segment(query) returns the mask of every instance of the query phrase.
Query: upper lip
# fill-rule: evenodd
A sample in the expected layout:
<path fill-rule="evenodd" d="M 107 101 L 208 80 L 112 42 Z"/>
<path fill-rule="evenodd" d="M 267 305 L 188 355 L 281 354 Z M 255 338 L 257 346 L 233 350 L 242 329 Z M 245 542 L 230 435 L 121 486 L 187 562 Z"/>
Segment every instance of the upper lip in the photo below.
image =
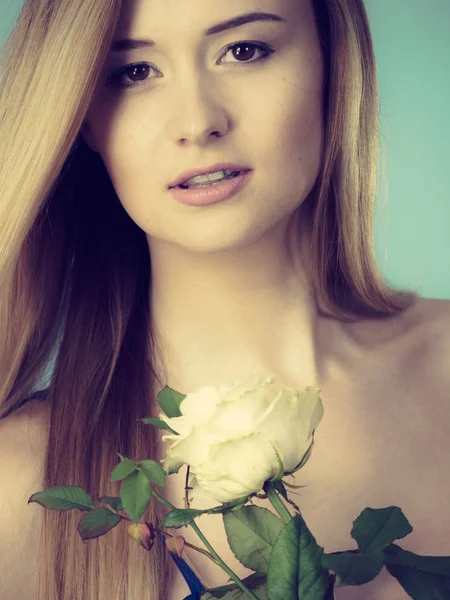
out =
<path fill-rule="evenodd" d="M 183 183 L 187 180 L 193 177 L 200 175 L 204 175 L 212 173 L 216 171 L 224 170 L 241 171 L 248 171 L 252 170 L 248 167 L 240 165 L 233 163 L 218 163 L 207 167 L 188 170 L 182 173 L 174 180 L 169 184 L 169 188 L 177 186 Z"/>

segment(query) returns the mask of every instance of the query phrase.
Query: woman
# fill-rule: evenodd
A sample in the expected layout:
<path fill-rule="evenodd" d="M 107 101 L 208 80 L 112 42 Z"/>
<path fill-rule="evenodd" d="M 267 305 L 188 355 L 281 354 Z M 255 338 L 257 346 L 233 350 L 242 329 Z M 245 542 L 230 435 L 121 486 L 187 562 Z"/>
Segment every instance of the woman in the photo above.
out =
<path fill-rule="evenodd" d="M 356 477 L 347 471 L 349 457 L 366 453 L 365 440 L 343 438 L 342 431 L 364 431 L 369 408 L 371 423 L 382 423 L 381 440 L 393 439 L 383 412 L 405 389 L 405 364 L 411 369 L 411 352 L 435 345 L 440 326 L 430 326 L 429 305 L 415 293 L 393 289 L 384 280 L 376 264 L 373 246 L 373 219 L 378 137 L 378 103 L 376 69 L 369 27 L 362 0 L 279 0 L 232 2 L 145 0 L 28 0 L 4 49 L 1 99 L 0 314 L 2 338 L 0 398 L 5 466 L 20 455 L 19 468 L 2 472 L 10 483 L 32 456 L 37 461 L 13 496 L 10 522 L 20 522 L 23 534 L 9 563 L 2 598 L 25 597 L 36 583 L 37 600 L 181 599 L 190 591 L 161 544 L 147 553 L 128 539 L 121 524 L 103 537 L 83 544 L 77 531 L 79 511 L 58 512 L 25 503 L 32 492 L 57 485 L 80 485 L 94 497 L 119 494 L 119 484 L 108 482 L 119 453 L 137 459 L 161 456 L 160 437 L 156 428 L 136 425 L 136 419 L 158 413 L 155 396 L 166 383 L 184 394 L 203 385 L 247 376 L 252 370 L 276 374 L 280 383 L 296 387 L 314 385 L 321 388 L 325 414 L 311 460 L 297 481 L 327 500 L 302 493 L 305 521 L 327 552 L 348 548 L 351 522 L 382 487 L 380 506 L 396 504 L 384 475 L 374 471 L 373 462 L 358 475 L 370 499 L 354 508 L 346 485 Z M 235 193 L 215 203 L 188 204 L 180 184 L 192 175 L 185 170 L 202 169 L 236 177 Z M 204 557 L 187 548 L 185 555 L 207 586 L 223 584 L 228 577 Z M 199 525 L 226 562 L 243 577 L 248 574 L 227 551 L 220 520 Z M 30 394 L 57 347 L 57 360 L 45 403 L 36 399 L 19 407 Z M 182 507 L 184 473 L 169 478 L 165 496 Z M 167 511 L 152 502 L 141 520 L 159 523 Z M 336 598 L 359 598 L 363 588 L 340 588 Z M 198 545 L 196 537 L 185 528 L 171 531 Z M 392 390 L 381 403 L 373 396 L 375 387 Z M 331 511 L 345 512 L 345 533 Z M 266 13 L 265 18 L 233 20 L 258 11 Z M 448 318 L 448 303 L 440 304 L 440 324 Z M 151 38 L 153 42 L 129 44 L 128 38 Z M 369 589 L 387 590 L 386 578 Z M 434 553 L 422 539 L 421 553 Z M 330 473 L 330 456 L 340 456 Z M 403 589 L 391 578 L 399 595 Z"/>

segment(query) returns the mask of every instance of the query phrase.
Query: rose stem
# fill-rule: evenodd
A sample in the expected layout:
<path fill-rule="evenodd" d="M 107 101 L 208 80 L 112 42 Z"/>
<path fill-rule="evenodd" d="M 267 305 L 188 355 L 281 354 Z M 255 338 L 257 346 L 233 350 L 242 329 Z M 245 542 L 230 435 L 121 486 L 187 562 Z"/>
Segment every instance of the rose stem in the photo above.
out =
<path fill-rule="evenodd" d="M 194 530 L 200 538 L 224 571 L 229 574 L 231 578 L 246 595 L 254 600 L 259 600 L 242 582 L 238 577 L 224 562 L 215 551 L 209 543 L 198 527 L 194 520 L 189 523 L 189 524 Z M 176 507 L 174 506 L 158 494 L 153 487 L 153 493 L 156 498 L 162 503 L 172 509 L 176 510 Z"/>
<path fill-rule="evenodd" d="M 274 490 L 272 485 L 270 482 L 266 482 L 263 488 L 268 497 L 270 502 L 285 524 L 289 523 L 292 519 L 291 515 Z"/>

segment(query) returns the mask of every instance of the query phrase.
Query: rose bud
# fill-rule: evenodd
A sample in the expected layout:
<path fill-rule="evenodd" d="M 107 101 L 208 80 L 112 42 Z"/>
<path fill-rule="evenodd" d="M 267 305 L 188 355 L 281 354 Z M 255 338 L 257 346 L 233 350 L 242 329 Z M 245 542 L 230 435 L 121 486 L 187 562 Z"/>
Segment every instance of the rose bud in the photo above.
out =
<path fill-rule="evenodd" d="M 185 540 L 183 536 L 177 535 L 166 539 L 166 546 L 171 553 L 176 554 L 180 557 L 183 551 L 185 544 Z"/>
<path fill-rule="evenodd" d="M 152 533 L 148 525 L 144 523 L 133 523 L 128 529 L 127 533 L 131 538 L 145 549 L 150 550 L 153 544 L 153 538 Z"/>

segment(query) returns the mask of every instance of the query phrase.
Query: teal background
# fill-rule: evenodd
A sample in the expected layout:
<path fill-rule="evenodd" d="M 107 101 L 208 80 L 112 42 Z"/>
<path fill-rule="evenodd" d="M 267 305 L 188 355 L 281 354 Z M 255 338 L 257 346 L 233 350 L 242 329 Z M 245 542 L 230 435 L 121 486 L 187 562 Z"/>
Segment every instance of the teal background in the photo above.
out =
<path fill-rule="evenodd" d="M 450 0 L 365 0 L 374 41 L 380 89 L 380 123 L 387 156 L 387 202 L 376 221 L 376 253 L 381 270 L 392 284 L 415 288 L 424 297 L 446 299 L 450 298 L 450 96 Z"/>

